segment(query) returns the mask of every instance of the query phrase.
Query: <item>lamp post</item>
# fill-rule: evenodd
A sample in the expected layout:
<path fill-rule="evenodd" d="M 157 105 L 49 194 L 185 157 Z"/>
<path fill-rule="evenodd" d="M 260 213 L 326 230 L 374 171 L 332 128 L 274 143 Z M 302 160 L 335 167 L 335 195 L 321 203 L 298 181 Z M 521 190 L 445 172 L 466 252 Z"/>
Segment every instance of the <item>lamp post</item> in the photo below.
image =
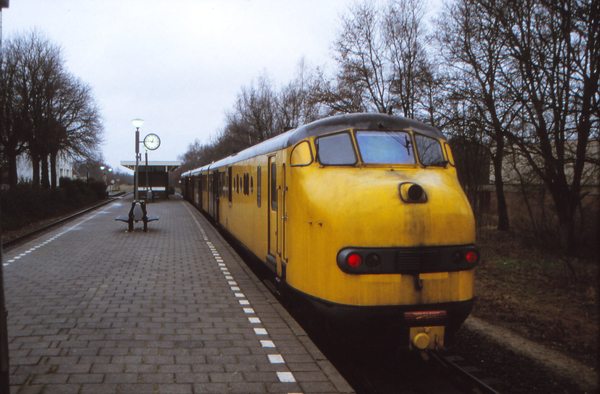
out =
<path fill-rule="evenodd" d="M 138 202 L 138 174 L 139 152 L 139 128 L 143 125 L 144 121 L 141 119 L 133 119 L 131 122 L 136 129 L 135 136 L 135 151 L 136 157 L 135 172 L 134 179 L 135 177 L 134 194 L 134 200 Z"/>
<path fill-rule="evenodd" d="M 100 168 L 103 173 L 103 179 L 105 186 L 106 197 L 108 197 L 108 191 L 107 180 L 107 176 L 106 167 L 104 166 L 100 166 Z"/>

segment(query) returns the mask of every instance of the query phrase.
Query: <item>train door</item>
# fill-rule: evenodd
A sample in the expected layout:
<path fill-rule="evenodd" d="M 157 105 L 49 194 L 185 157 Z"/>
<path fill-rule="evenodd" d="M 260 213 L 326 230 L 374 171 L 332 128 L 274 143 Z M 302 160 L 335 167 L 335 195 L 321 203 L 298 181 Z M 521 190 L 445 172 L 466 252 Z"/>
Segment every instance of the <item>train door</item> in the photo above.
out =
<path fill-rule="evenodd" d="M 201 208 L 202 210 L 200 194 L 201 196 L 201 183 L 199 179 L 197 178 L 192 179 L 193 185 L 193 199 L 195 206 L 199 208 L 200 210 Z"/>
<path fill-rule="evenodd" d="M 268 189 L 269 203 L 268 216 L 268 253 L 267 260 L 272 266 L 272 268 L 276 269 L 276 257 L 279 251 L 278 248 L 278 197 L 277 170 L 276 156 L 272 156 L 268 158 Z"/>
<path fill-rule="evenodd" d="M 211 186 L 211 197 L 210 195 L 211 202 L 211 206 L 212 210 L 211 215 L 217 223 L 219 220 L 219 173 L 217 169 L 212 173 Z"/>
<path fill-rule="evenodd" d="M 281 179 L 281 227 L 282 231 L 281 240 L 281 256 L 283 260 L 287 262 L 286 242 L 287 236 L 287 214 L 286 199 L 287 195 L 286 174 L 286 167 L 285 163 L 282 164 Z"/>

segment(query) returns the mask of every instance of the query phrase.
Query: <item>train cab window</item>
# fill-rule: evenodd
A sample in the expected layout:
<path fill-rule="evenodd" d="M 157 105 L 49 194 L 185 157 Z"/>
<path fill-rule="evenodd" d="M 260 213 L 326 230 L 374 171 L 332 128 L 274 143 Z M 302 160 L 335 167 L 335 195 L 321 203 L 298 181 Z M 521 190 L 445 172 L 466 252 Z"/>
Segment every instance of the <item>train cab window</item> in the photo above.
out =
<path fill-rule="evenodd" d="M 352 165 L 356 164 L 357 160 L 351 137 L 349 133 L 338 133 L 340 134 L 331 135 L 319 138 L 315 140 L 319 162 L 323 165 Z"/>
<path fill-rule="evenodd" d="M 292 167 L 299 166 L 306 166 L 312 164 L 313 160 L 313 156 L 309 141 L 302 141 L 294 147 L 291 154 L 291 158 L 290 162 Z"/>
<path fill-rule="evenodd" d="M 261 199 L 262 195 L 261 190 L 261 166 L 258 166 L 257 169 L 257 183 L 256 181 L 257 187 L 257 207 L 261 208 Z"/>
<path fill-rule="evenodd" d="M 444 146 L 449 163 L 453 166 L 455 166 L 455 164 L 452 152 L 450 146 L 447 142 L 444 142 Z"/>
<path fill-rule="evenodd" d="M 357 144 L 360 152 L 363 163 L 368 164 L 415 164 L 415 158 L 410 135 L 406 132 L 361 131 L 356 133 Z"/>
<path fill-rule="evenodd" d="M 415 141 L 417 149 L 417 153 L 420 161 L 422 165 L 427 166 L 445 166 L 447 162 L 445 159 L 440 142 L 436 139 L 432 138 L 419 134 L 415 133 Z"/>

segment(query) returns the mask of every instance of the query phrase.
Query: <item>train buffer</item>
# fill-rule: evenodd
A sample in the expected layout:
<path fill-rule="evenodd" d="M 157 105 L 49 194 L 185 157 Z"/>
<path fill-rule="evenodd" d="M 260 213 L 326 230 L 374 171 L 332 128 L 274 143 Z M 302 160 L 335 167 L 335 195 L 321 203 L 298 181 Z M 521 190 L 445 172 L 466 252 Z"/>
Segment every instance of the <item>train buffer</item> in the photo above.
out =
<path fill-rule="evenodd" d="M 128 231 L 134 231 L 134 222 L 142 221 L 144 226 L 142 231 L 147 231 L 148 222 L 160 220 L 158 216 L 150 217 L 147 214 L 146 205 L 146 201 L 140 200 L 142 201 L 133 201 L 128 216 L 119 216 L 114 220 L 123 222 L 128 223 Z"/>

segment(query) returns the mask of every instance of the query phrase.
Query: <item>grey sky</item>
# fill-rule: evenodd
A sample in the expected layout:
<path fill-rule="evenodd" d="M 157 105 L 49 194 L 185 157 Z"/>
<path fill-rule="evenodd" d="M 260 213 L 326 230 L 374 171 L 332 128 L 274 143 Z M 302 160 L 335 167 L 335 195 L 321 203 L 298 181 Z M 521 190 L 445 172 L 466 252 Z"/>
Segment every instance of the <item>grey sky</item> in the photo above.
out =
<path fill-rule="evenodd" d="M 121 160 L 134 160 L 134 128 L 130 121 L 136 117 L 146 120 L 139 134 L 157 133 L 162 139 L 161 148 L 149 154 L 150 160 L 175 160 L 197 139 L 206 143 L 224 124 L 224 112 L 232 107 L 242 86 L 248 86 L 261 75 L 268 74 L 277 88 L 295 77 L 301 58 L 311 67 L 331 62 L 331 47 L 339 27 L 339 14 L 344 12 L 351 0 L 52 0 L 10 0 L 10 8 L 2 10 L 2 31 L 4 40 L 36 28 L 54 43 L 62 47 L 68 70 L 92 87 L 103 118 L 105 129 L 105 142 L 102 148 L 105 159 L 110 166 L 124 170 L 119 164 Z"/>

